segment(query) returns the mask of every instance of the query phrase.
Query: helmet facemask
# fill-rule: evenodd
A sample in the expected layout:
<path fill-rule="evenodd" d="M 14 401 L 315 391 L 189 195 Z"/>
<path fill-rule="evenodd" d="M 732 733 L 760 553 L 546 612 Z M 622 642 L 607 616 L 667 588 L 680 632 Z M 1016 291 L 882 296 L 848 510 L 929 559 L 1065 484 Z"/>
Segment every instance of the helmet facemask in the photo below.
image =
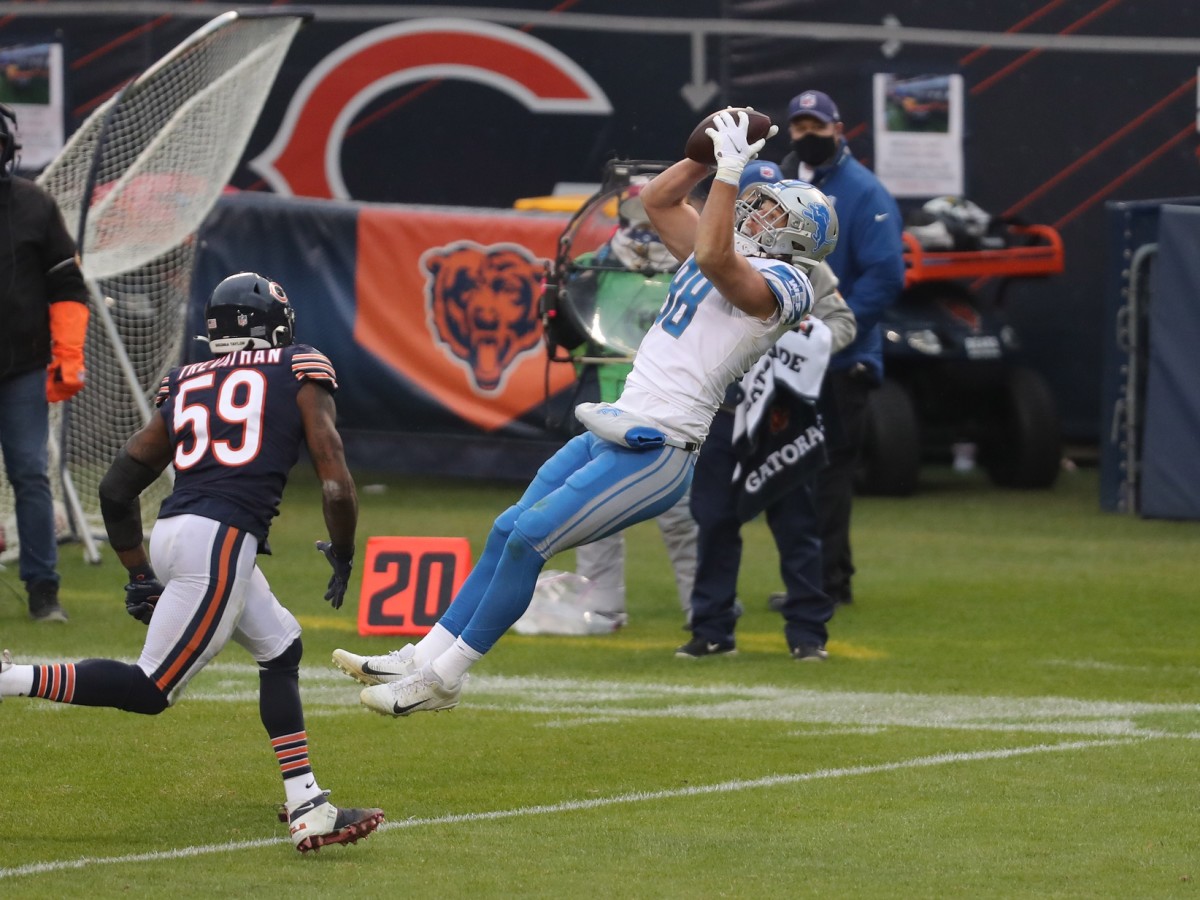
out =
<path fill-rule="evenodd" d="M 838 229 L 836 213 L 823 193 L 804 182 L 791 180 L 774 183 L 751 184 L 737 199 L 734 214 L 734 247 L 741 255 L 781 258 L 807 268 L 815 265 L 831 252 L 836 244 Z"/>

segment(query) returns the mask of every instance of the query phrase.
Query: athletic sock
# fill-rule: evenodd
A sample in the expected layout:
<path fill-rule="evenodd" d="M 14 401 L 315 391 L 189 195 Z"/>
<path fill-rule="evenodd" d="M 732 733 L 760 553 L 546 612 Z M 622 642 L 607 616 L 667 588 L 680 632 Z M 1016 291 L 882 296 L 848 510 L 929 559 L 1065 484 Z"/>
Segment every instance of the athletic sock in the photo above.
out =
<path fill-rule="evenodd" d="M 309 758 L 306 731 L 271 737 L 271 744 L 281 771 L 288 802 L 297 802 L 310 798 L 321 790 L 312 771 Z"/>
<path fill-rule="evenodd" d="M 419 640 L 415 646 L 415 659 L 419 668 L 426 663 L 436 659 L 455 644 L 456 636 L 439 623 L 435 623 L 427 634 Z"/>
<path fill-rule="evenodd" d="M 259 712 L 281 772 L 287 801 L 293 803 L 311 798 L 321 790 L 312 771 L 309 757 L 307 737 L 298 680 L 298 662 L 301 655 L 298 644 L 293 645 L 295 665 L 282 664 L 284 659 L 291 660 L 293 656 L 291 652 L 260 668 Z"/>
<path fill-rule="evenodd" d="M 88 659 L 75 663 L 61 663 L 41 665 L 15 665 L 0 677 L 0 696 L 25 696 L 42 698 L 55 702 L 86 706 L 114 708 L 146 715 L 159 713 L 167 707 L 167 698 L 137 666 L 108 659 Z"/>
<path fill-rule="evenodd" d="M 38 697 L 61 703 L 72 703 L 75 695 L 76 677 L 75 664 L 49 664 L 47 665 L 14 665 L 0 677 L 0 696 L 21 696 Z"/>
<path fill-rule="evenodd" d="M 35 668 L 43 668 L 30 665 L 21 665 L 15 664 L 0 676 L 0 696 L 29 696 L 32 689 Z"/>
<path fill-rule="evenodd" d="M 467 645 L 460 636 L 452 646 L 432 661 L 430 666 L 437 677 L 447 687 L 453 687 L 459 684 L 463 676 L 475 662 L 482 658 L 483 654 Z"/>

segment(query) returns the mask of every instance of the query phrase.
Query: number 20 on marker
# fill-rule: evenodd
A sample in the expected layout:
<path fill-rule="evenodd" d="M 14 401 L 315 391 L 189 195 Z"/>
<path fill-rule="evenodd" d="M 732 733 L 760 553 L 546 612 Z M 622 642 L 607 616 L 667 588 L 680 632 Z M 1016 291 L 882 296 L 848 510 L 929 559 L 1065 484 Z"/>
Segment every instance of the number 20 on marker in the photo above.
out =
<path fill-rule="evenodd" d="M 359 634 L 424 635 L 450 604 L 470 569 L 470 543 L 464 538 L 422 537 L 372 537 L 368 539 L 363 567 L 358 617 Z"/>

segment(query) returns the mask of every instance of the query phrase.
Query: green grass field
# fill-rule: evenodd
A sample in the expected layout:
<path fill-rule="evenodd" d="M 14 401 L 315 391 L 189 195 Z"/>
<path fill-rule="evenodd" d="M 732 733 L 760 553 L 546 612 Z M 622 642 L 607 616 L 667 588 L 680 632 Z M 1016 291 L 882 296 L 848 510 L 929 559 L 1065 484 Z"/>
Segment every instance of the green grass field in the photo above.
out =
<path fill-rule="evenodd" d="M 262 569 L 305 627 L 302 679 L 314 767 L 336 803 L 383 806 L 390 822 L 368 841 L 300 857 L 274 816 L 283 788 L 257 715 L 255 671 L 244 651 L 231 645 L 174 708 L 156 719 L 12 698 L 0 705 L 0 897 L 137 896 L 440 897 L 1169 897 L 1194 895 L 1200 876 L 1196 606 L 1200 524 L 1149 521 L 1099 512 L 1095 470 L 1066 473 L 1052 493 L 1000 492 L 982 478 L 932 468 L 919 495 L 906 500 L 860 499 L 855 506 L 856 602 L 832 620 L 829 662 L 800 664 L 788 659 L 779 616 L 765 602 L 778 585 L 776 553 L 763 521 L 747 525 L 738 656 L 697 661 L 672 657 L 684 634 L 664 549 L 652 522 L 630 531 L 629 626 L 611 637 L 506 637 L 477 668 L 457 710 L 391 721 L 360 709 L 355 685 L 332 668 L 328 654 L 338 645 L 381 653 L 399 641 L 357 636 L 353 604 L 334 613 L 321 598 L 328 569 L 311 544 L 323 535 L 315 483 L 298 470 Z M 26 621 L 14 567 L 0 574 L 0 643 L 24 661 L 137 655 L 144 629 L 123 613 L 123 572 L 108 551 L 103 566 L 88 567 L 74 546 L 63 548 L 64 601 L 72 621 L 61 628 Z M 367 535 L 463 535 L 477 552 L 492 518 L 519 494 L 519 485 L 358 476 L 387 490 L 361 496 L 360 549 Z"/>

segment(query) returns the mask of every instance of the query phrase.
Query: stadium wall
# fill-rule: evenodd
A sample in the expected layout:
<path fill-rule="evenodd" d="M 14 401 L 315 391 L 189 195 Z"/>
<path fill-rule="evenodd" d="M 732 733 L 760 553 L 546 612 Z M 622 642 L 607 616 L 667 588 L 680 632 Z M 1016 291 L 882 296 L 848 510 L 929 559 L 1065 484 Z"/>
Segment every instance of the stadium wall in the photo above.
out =
<path fill-rule="evenodd" d="M 200 233 L 187 333 L 204 334 L 203 306 L 214 285 L 232 272 L 248 270 L 265 274 L 283 284 L 297 313 L 297 340 L 317 346 L 330 357 L 339 376 L 339 422 L 355 465 L 417 473 L 526 479 L 564 440 L 556 425 L 569 413 L 575 385 L 573 366 L 548 361 L 537 306 L 545 260 L 552 254 L 567 219 L 564 215 L 476 209 L 369 204 L 282 197 L 247 192 L 223 196 Z M 195 340 L 188 344 L 193 362 L 207 353 L 207 344 Z"/>
<path fill-rule="evenodd" d="M 667 0 L 523 4 L 523 11 L 497 0 L 439 6 L 437 19 L 412 19 L 413 9 L 377 2 L 308 4 L 318 15 L 298 36 L 232 184 L 241 190 L 371 202 L 507 208 L 518 198 L 549 194 L 558 185 L 595 182 L 609 157 L 674 158 L 700 112 L 728 103 L 749 103 L 782 121 L 789 97 L 805 87 L 820 87 L 837 97 L 854 150 L 870 165 L 875 152 L 871 107 L 872 75 L 962 74 L 965 98 L 964 191 L 987 211 L 1059 227 L 1066 247 L 1066 273 L 1058 278 L 1014 282 L 1006 293 L 1006 307 L 1030 358 L 1056 391 L 1068 439 L 1094 442 L 1100 437 L 1106 204 L 1196 192 L 1196 65 L 1200 7 L 1163 0 L 932 4 L 919 0 Z M 199 25 L 207 3 L 123 4 L 96 1 L 88 4 L 18 4 L 0 24 L 0 44 L 52 40 L 63 43 L 67 70 L 68 133 L 106 97 Z M 885 20 L 916 30 L 897 40 L 880 33 Z M 778 160 L 788 147 L 777 137 L 763 155 Z"/>

